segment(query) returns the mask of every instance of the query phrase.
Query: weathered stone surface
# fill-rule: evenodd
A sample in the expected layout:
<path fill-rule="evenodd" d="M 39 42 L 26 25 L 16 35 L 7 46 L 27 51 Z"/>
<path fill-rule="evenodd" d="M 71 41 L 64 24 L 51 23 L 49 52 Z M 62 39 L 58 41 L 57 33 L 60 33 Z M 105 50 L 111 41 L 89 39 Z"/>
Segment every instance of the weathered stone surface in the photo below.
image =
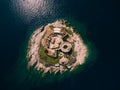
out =
<path fill-rule="evenodd" d="M 58 72 L 62 73 L 68 70 L 69 68 L 71 71 L 73 70 L 77 67 L 76 66 L 83 64 L 85 60 L 88 55 L 88 51 L 86 46 L 83 42 L 81 37 L 76 33 L 74 31 L 72 26 L 68 26 L 65 20 L 60 20 L 53 23 L 49 23 L 48 25 L 44 26 L 44 28 L 42 27 L 33 32 L 32 36 L 31 37 L 29 42 L 27 55 L 28 61 L 28 66 L 30 67 L 34 66 L 35 69 L 39 71 L 43 71 L 45 73 L 49 72 L 52 73 L 52 72 L 56 74 Z M 75 61 L 73 60 L 74 58 L 75 60 Z"/>

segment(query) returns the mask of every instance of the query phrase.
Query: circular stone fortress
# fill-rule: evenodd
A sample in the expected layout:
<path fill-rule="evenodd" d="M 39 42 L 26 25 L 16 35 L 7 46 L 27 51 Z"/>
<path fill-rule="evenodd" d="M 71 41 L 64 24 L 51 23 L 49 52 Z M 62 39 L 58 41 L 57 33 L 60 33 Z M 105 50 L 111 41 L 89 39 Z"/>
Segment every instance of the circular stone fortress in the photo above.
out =
<path fill-rule="evenodd" d="M 27 57 L 28 59 L 28 65 L 29 67 L 33 67 L 40 72 L 47 73 L 47 72 L 54 73 L 60 72 L 61 74 L 66 71 L 68 70 L 72 71 L 80 65 L 82 65 L 85 61 L 88 55 L 88 51 L 87 47 L 83 42 L 82 38 L 76 33 L 74 31 L 73 27 L 68 25 L 67 21 L 63 20 L 58 20 L 45 26 L 43 26 L 35 31 L 33 33 L 31 36 L 28 47 Z"/>

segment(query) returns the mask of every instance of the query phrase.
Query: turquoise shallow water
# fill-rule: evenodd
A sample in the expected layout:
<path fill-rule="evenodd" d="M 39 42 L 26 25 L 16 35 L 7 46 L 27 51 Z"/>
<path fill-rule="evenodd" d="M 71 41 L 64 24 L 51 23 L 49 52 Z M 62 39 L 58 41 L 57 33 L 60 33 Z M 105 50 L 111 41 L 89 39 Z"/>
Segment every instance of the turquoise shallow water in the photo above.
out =
<path fill-rule="evenodd" d="M 115 29 L 112 28 L 113 23 L 112 4 L 112 0 L 56 0 L 4 0 L 0 0 L 4 3 L 0 5 L 0 10 L 2 11 L 0 19 L 1 20 L 0 33 L 0 43 L 1 47 L 0 51 L 1 59 L 0 67 L 1 71 L 0 74 L 1 82 L 0 87 L 3 87 L 3 90 L 7 89 L 8 90 L 13 90 L 17 88 L 17 90 L 36 90 L 34 89 L 47 90 L 51 89 L 54 90 L 65 90 L 67 89 L 72 90 L 76 90 L 80 89 L 85 90 L 91 89 L 92 90 L 117 90 L 113 88 L 118 84 L 114 81 L 118 80 L 114 71 L 117 70 L 113 64 L 116 60 L 114 56 L 118 55 L 114 53 L 116 49 L 113 48 L 115 39 L 112 38 L 117 35 L 112 34 Z M 73 71 L 72 75 L 68 73 L 65 77 L 64 75 L 58 76 L 50 75 L 48 74 L 46 78 L 41 78 L 40 74 L 39 74 L 31 69 L 29 71 L 27 68 L 27 60 L 25 59 L 28 41 L 30 36 L 35 29 L 50 22 L 52 22 L 60 18 L 64 18 L 77 27 L 76 31 L 81 34 L 85 42 L 89 49 L 90 55 L 88 59 L 86 60 L 86 64 L 82 66 L 74 72 Z M 97 61 L 93 59 L 96 58 L 96 51 L 95 46 L 99 54 Z M 111 42 L 112 39 L 112 44 Z"/>
<path fill-rule="evenodd" d="M 87 26 L 86 28 L 85 24 L 79 22 L 71 18 L 61 18 L 67 20 L 74 28 L 75 26 L 75 31 L 80 34 L 83 39 L 84 42 L 88 48 L 88 51 L 89 55 L 85 62 L 85 64 L 81 65 L 75 70 L 72 72 L 70 72 L 68 71 L 63 74 L 57 73 L 56 75 L 52 73 L 53 74 L 48 73 L 45 75 L 43 75 L 42 71 L 41 73 L 37 71 L 33 68 L 29 68 L 29 70 L 27 65 L 28 61 L 26 57 L 28 45 L 28 42 L 32 33 L 35 29 L 39 27 L 40 26 L 36 27 L 32 27 L 33 31 L 30 32 L 26 35 L 28 35 L 26 39 L 20 48 L 20 53 L 19 57 L 20 56 L 19 60 L 18 60 L 13 68 L 15 68 L 14 71 L 13 75 L 12 73 L 12 78 L 14 78 L 14 80 L 12 81 L 17 85 L 15 86 L 20 87 L 22 84 L 22 87 L 24 87 L 28 89 L 32 87 L 40 87 L 44 86 L 48 84 L 52 84 L 57 83 L 64 82 L 64 80 L 70 79 L 70 78 L 75 76 L 85 70 L 89 67 L 94 64 L 96 57 L 97 53 L 95 48 L 92 44 L 92 42 L 88 41 L 87 36 L 86 38 L 87 32 L 86 33 L 87 29 Z M 60 17 L 59 19 L 61 19 Z M 16 77 L 15 79 L 14 77 Z M 30 28 L 31 30 L 31 27 Z"/>

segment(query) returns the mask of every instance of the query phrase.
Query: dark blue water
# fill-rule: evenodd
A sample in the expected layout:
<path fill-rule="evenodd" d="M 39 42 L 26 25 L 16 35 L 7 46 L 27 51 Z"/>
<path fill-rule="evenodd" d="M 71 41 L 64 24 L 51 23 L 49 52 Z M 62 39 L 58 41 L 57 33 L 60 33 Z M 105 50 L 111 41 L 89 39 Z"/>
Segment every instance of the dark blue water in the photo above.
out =
<path fill-rule="evenodd" d="M 65 81 L 57 83 L 46 85 L 46 87 L 34 87 L 34 85 L 29 89 L 32 90 L 37 89 L 44 90 L 42 89 L 64 90 L 68 89 L 73 90 L 89 90 L 87 89 L 94 90 L 117 90 L 118 86 L 118 81 L 120 80 L 116 77 L 120 75 L 119 74 L 115 74 L 117 71 L 116 67 L 118 66 L 113 64 L 116 62 L 116 56 L 118 56 L 114 53 L 115 51 L 114 46 L 114 42 L 113 38 L 114 36 L 113 32 L 115 28 L 114 26 L 113 19 L 113 8 L 112 0 L 8 0 L 1 0 L 0 3 L 0 9 L 2 13 L 0 15 L 0 55 L 0 70 L 1 68 L 0 77 L 0 86 L 1 86 L 0 90 L 4 90 L 6 89 L 10 90 L 17 87 L 17 86 L 15 82 L 11 82 L 18 79 L 15 78 L 21 78 L 14 75 L 12 74 L 15 73 L 21 72 L 19 71 L 14 70 L 15 65 L 19 62 L 19 59 L 22 51 L 24 53 L 21 47 L 24 46 L 24 43 L 29 33 L 30 32 L 34 30 L 33 28 L 35 28 L 39 25 L 43 25 L 48 23 L 54 21 L 59 18 L 71 18 L 81 23 L 81 22 L 85 24 L 87 29 L 87 36 L 86 36 L 96 47 L 98 51 L 98 57 L 96 63 L 91 67 L 82 72 L 77 75 L 65 80 Z M 19 85 L 23 90 L 25 85 L 31 85 L 26 83 L 27 80 L 24 80 L 25 84 L 21 84 Z"/>

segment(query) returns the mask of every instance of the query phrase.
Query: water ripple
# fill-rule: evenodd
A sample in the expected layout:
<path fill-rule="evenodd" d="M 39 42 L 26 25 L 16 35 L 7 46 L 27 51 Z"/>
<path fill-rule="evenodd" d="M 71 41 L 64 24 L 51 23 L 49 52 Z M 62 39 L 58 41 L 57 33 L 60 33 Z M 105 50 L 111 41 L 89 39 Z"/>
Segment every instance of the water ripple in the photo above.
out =
<path fill-rule="evenodd" d="M 30 23 L 32 19 L 33 20 L 35 18 L 42 17 L 42 18 L 47 16 L 51 17 L 49 16 L 54 17 L 55 16 L 57 12 L 55 12 L 56 10 L 56 5 L 54 5 L 54 0 L 48 0 L 50 1 L 46 0 L 11 0 L 12 6 L 12 8 L 16 15 L 17 16 L 25 22 L 28 23 Z"/>

